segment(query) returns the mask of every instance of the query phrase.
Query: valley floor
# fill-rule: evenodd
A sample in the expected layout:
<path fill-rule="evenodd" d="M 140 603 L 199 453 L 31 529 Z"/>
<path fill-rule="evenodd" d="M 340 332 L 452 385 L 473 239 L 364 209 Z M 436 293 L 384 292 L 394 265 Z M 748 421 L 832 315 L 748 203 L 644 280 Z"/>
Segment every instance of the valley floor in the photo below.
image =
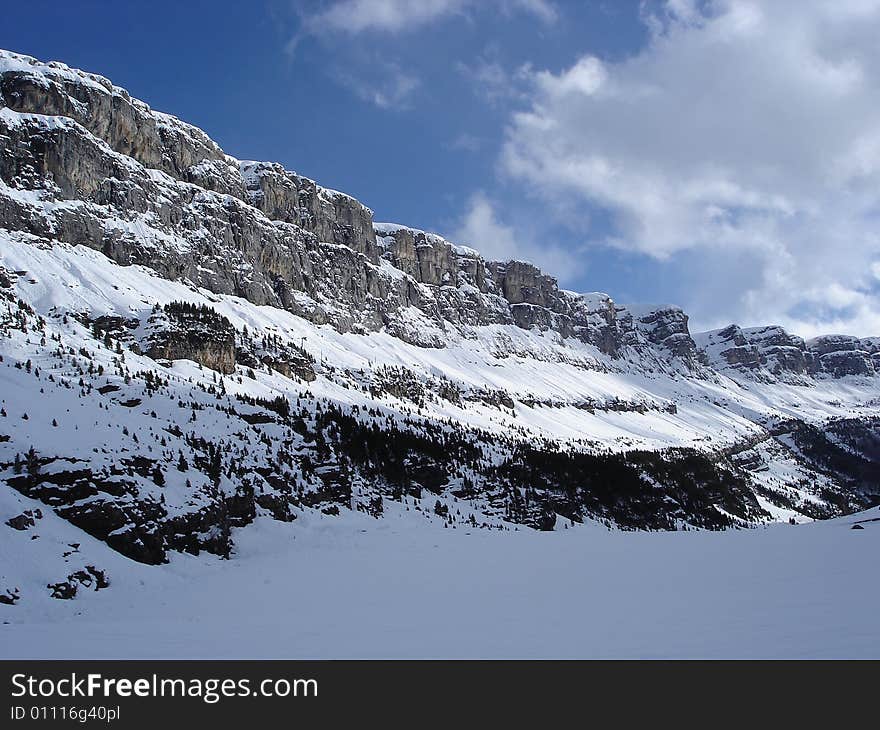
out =
<path fill-rule="evenodd" d="M 19 582 L 26 593 L 15 607 L 0 605 L 0 658 L 459 658 L 807 658 L 880 657 L 880 584 L 876 579 L 876 558 L 880 544 L 880 508 L 856 515 L 811 525 L 777 525 L 742 531 L 657 533 L 608 531 L 595 525 L 551 532 L 446 530 L 403 515 L 378 521 L 355 512 L 331 519 L 304 515 L 291 526 L 263 519 L 236 534 L 237 553 L 231 561 L 175 554 L 170 565 L 152 567 L 130 562 L 49 513 L 53 545 L 17 532 L 0 557 L 0 572 L 6 583 Z M 110 576 L 109 590 L 82 592 L 70 602 L 50 599 L 38 567 L 66 538 L 89 541 L 78 548 Z M 860 520 L 864 530 L 851 529 Z"/>

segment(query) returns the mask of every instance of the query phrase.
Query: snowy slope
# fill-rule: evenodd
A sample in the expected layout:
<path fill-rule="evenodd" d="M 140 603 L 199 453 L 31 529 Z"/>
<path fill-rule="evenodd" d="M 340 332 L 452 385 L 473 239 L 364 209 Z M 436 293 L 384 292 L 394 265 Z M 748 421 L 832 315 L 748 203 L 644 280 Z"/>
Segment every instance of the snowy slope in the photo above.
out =
<path fill-rule="evenodd" d="M 776 638 L 766 645 L 706 640 L 718 623 L 704 622 L 700 640 L 721 654 L 871 653 L 877 637 L 843 646 L 828 634 L 827 614 L 850 600 L 876 601 L 876 594 L 859 594 L 863 563 L 851 556 L 852 536 L 837 524 L 790 526 L 865 509 L 880 500 L 880 383 L 877 338 L 824 337 L 805 342 L 776 326 L 690 334 L 686 313 L 674 306 L 623 306 L 606 294 L 562 291 L 551 276 L 522 261 L 485 261 L 476 250 L 406 226 L 374 223 L 369 207 L 272 163 L 240 161 L 226 155 L 204 132 L 147 106 L 104 78 L 0 50 L 0 613 L 22 629 L 7 651 L 20 656 L 36 631 L 49 638 L 33 650 L 43 656 L 64 645 L 74 654 L 105 653 L 87 629 L 80 645 L 64 644 L 72 621 L 95 627 L 118 613 L 119 653 L 148 653 L 129 622 L 150 620 L 136 606 L 148 606 L 170 643 L 155 645 L 157 654 L 322 655 L 404 653 L 377 616 L 393 605 L 362 590 L 378 635 L 355 640 L 353 613 L 323 611 L 320 598 L 328 572 L 355 588 L 358 560 L 380 563 L 389 592 L 413 612 L 405 633 L 416 655 L 630 655 L 662 645 L 584 635 L 561 648 L 596 584 L 617 591 L 595 618 L 610 622 L 626 602 L 670 606 L 662 624 L 675 638 L 664 653 L 696 654 L 684 631 L 695 621 L 679 562 L 698 552 L 700 576 L 714 559 L 739 578 L 761 550 L 782 551 L 739 589 L 767 595 L 775 613 L 812 594 L 811 574 L 823 549 L 849 563 L 838 594 L 815 608 L 816 640 Z M 541 588 L 534 615 L 547 618 L 556 595 L 570 603 L 557 630 L 529 628 L 519 613 L 468 650 L 465 612 L 429 641 L 413 640 L 424 606 L 403 597 L 412 565 L 393 556 L 410 552 L 439 576 L 448 573 L 476 543 L 478 558 L 453 595 L 462 605 L 488 579 L 478 625 L 506 600 L 524 601 L 528 580 Z M 183 641 L 191 627 L 168 617 L 183 604 L 195 611 L 225 591 L 241 591 L 243 600 L 295 569 L 314 599 L 298 618 L 317 628 L 280 646 L 254 644 L 247 628 L 226 647 L 210 647 L 208 633 Z M 772 588 L 796 546 L 807 553 L 796 561 L 799 586 L 790 593 Z M 602 560 L 571 560 L 596 553 L 646 588 L 629 594 Z M 287 582 L 267 590 L 267 604 L 290 605 Z M 608 535 L 613 530 L 683 530 L 681 536 Z M 731 527 L 760 528 L 733 537 L 693 533 Z M 275 631 L 284 618 L 270 608 L 258 619 Z M 749 627 L 765 615 L 743 607 Z M 621 626 L 646 620 L 635 608 Z"/>
<path fill-rule="evenodd" d="M 405 368 L 423 383 L 442 376 L 466 391 L 503 390 L 516 401 L 514 408 L 494 408 L 474 401 L 461 408 L 448 401 L 426 403 L 423 414 L 501 432 L 518 429 L 524 437 L 580 441 L 615 449 L 697 445 L 707 448 L 730 445 L 743 438 L 763 433 L 762 425 L 775 419 L 802 418 L 812 421 L 873 414 L 880 399 L 876 378 L 829 379 L 805 387 L 783 383 L 766 384 L 759 388 L 723 376 L 707 379 L 593 369 L 591 364 L 597 353 L 589 345 L 543 332 L 502 325 L 483 327 L 471 339 L 452 334 L 443 349 L 418 347 L 381 332 L 364 335 L 340 333 L 330 326 L 319 326 L 283 310 L 161 279 L 144 267 L 121 267 L 94 250 L 57 243 L 44 249 L 9 233 L 0 235 L 5 268 L 23 273 L 17 277 L 13 292 L 42 315 L 84 312 L 93 318 L 111 315 L 147 320 L 155 304 L 183 301 L 210 306 L 228 319 L 238 330 L 275 334 L 286 341 L 299 344 L 317 359 L 321 375 L 315 383 L 297 383 L 285 378 L 259 378 L 259 384 L 248 383 L 243 392 L 263 396 L 306 391 L 352 404 L 366 405 L 375 401 L 352 387 L 383 366 Z M 386 397 L 388 404 L 405 413 L 415 409 L 403 399 Z M 642 408 L 607 410 L 601 408 L 617 402 Z M 137 368 L 156 368 L 155 361 L 137 361 Z M 86 332 L 73 341 L 80 345 L 92 339 Z M 237 383 L 227 384 L 236 393 Z"/>
<path fill-rule="evenodd" d="M 293 531 L 273 521 L 260 521 L 242 532 L 235 561 L 178 555 L 166 566 L 121 565 L 122 559 L 98 543 L 87 542 L 79 549 L 120 577 L 112 590 L 90 593 L 72 602 L 42 598 L 25 616 L 0 605 L 8 624 L 0 625 L 0 655 L 4 658 L 696 658 L 876 658 L 880 652 L 880 590 L 873 576 L 880 535 L 880 510 L 798 527 L 779 525 L 753 531 L 653 533 L 614 532 L 588 526 L 554 532 L 455 532 L 396 519 L 378 523 L 355 513 L 343 518 L 315 517 Z M 54 557 L 65 545 L 29 543 L 23 537 L 10 545 L 18 557 L 41 550 Z M 69 540 L 64 522 L 41 528 Z M 865 530 L 850 529 L 858 520 Z"/>

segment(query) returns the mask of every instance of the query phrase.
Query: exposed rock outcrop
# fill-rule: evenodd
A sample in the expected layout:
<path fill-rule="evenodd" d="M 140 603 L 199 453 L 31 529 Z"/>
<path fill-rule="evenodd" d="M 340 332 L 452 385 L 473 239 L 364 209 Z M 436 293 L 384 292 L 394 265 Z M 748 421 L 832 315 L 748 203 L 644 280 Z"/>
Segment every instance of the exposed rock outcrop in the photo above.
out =
<path fill-rule="evenodd" d="M 760 378 L 792 378 L 797 381 L 809 376 L 823 375 L 832 377 L 857 376 L 870 376 L 875 374 L 874 340 L 841 335 L 822 336 L 807 342 L 777 326 L 743 329 L 734 324 L 726 328 L 694 335 L 711 366 L 749 372 Z"/>
<path fill-rule="evenodd" d="M 688 363 L 695 363 L 698 359 L 697 347 L 689 332 L 688 325 L 688 317 L 680 308 L 672 306 L 665 306 L 641 311 L 636 318 L 636 325 L 639 330 L 644 333 L 649 342 L 666 349 L 675 356 Z"/>
<path fill-rule="evenodd" d="M 825 373 L 838 377 L 849 375 L 873 375 L 875 371 L 872 353 L 866 349 L 867 342 L 855 337 L 844 335 L 827 335 L 811 339 L 807 344 L 808 352 L 814 356 L 811 365 L 811 372 L 818 373 Z"/>
<path fill-rule="evenodd" d="M 174 303 L 154 311 L 148 323 L 148 333 L 143 349 L 153 359 L 166 360 L 189 359 L 211 369 L 226 374 L 234 372 L 236 363 L 236 351 L 235 330 L 228 320 L 211 309 L 180 303 Z"/>

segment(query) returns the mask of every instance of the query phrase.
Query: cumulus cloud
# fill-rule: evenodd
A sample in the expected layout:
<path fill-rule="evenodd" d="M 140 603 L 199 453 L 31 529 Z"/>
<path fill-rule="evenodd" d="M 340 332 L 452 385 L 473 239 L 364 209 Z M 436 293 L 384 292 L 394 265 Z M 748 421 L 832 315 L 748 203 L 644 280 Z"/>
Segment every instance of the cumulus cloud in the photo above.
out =
<path fill-rule="evenodd" d="M 877 262 L 880 257 L 880 89 L 880 0 L 775 0 L 771 3 L 744 0 L 671 0 L 644 18 L 650 29 L 650 40 L 639 54 L 611 64 L 587 54 L 559 72 L 528 69 L 529 101 L 510 118 L 500 166 L 508 176 L 526 182 L 547 201 L 606 211 L 614 222 L 614 233 L 601 242 L 660 259 L 675 259 L 692 275 L 692 291 L 682 294 L 706 308 L 701 314 L 705 322 L 737 317 L 749 324 L 776 319 L 804 333 L 826 328 L 880 333 Z M 711 292 L 723 290 L 733 297 L 713 298 Z M 745 264 L 732 267 L 721 264 L 735 259 Z"/>
<path fill-rule="evenodd" d="M 543 268 L 547 273 L 560 277 L 563 284 L 581 272 L 583 263 L 577 252 L 538 240 L 522 227 L 506 224 L 500 220 L 493 202 L 482 192 L 477 192 L 470 198 L 466 212 L 457 228 L 448 236 L 449 240 L 475 248 L 486 260 L 523 260 Z"/>

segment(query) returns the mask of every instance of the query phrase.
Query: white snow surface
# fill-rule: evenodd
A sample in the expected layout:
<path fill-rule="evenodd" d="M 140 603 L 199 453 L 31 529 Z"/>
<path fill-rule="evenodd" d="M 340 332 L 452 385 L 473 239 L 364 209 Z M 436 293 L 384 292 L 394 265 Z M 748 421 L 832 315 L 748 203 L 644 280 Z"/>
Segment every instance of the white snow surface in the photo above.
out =
<path fill-rule="evenodd" d="M 156 567 L 131 562 L 50 513 L 42 520 L 37 541 L 24 531 L 4 542 L 0 572 L 19 581 L 23 589 L 40 588 L 55 575 L 44 575 L 46 565 L 56 564 L 67 541 L 83 543 L 70 564 L 95 562 L 113 575 L 111 589 L 60 602 L 43 593 L 27 614 L 0 604 L 0 658 L 877 658 L 880 654 L 880 586 L 874 576 L 880 540 L 880 508 L 856 515 L 807 525 L 775 525 L 755 530 L 716 532 L 620 532 L 589 525 L 547 533 L 528 531 L 447 530 L 407 518 L 376 520 L 358 512 L 335 517 L 303 515 L 292 526 L 265 519 L 236 532 L 237 552 L 232 560 L 174 554 L 171 564 Z M 6 491 L 0 503 L 0 518 L 20 509 L 27 499 Z"/>
<path fill-rule="evenodd" d="M 430 516 L 433 494 L 420 505 L 387 501 L 384 519 L 345 509 L 338 517 L 302 509 L 292 524 L 263 517 L 235 532 L 232 560 L 170 552 L 170 564 L 150 567 L 127 559 L 36 502 L 10 489 L 0 491 L 0 584 L 17 587 L 25 598 L 16 606 L 0 605 L 0 658 L 371 657 L 880 657 L 880 588 L 873 576 L 880 522 L 851 523 L 880 517 L 880 510 L 821 523 L 785 524 L 725 532 L 639 533 L 612 531 L 590 522 L 543 533 L 495 521 L 497 529 L 448 529 Z M 305 384 L 260 370 L 256 380 L 227 378 L 227 388 L 265 397 L 306 391 L 343 403 L 368 403 L 365 393 L 345 386 L 341 373 L 367 371 L 383 363 L 407 366 L 425 377 L 444 375 L 466 385 L 505 387 L 516 397 L 531 395 L 561 402 L 559 407 L 529 407 L 519 402 L 513 412 L 472 403 L 466 409 L 441 401 L 427 403 L 426 413 L 481 427 L 587 440 L 596 447 L 687 445 L 712 448 L 746 438 L 758 441 L 771 467 L 757 478 L 804 476 L 774 441 L 762 446 L 762 420 L 794 415 L 817 420 L 876 409 L 875 381 L 855 378 L 817 381 L 815 386 L 739 383 L 723 376 L 712 380 L 587 369 L 578 363 L 596 357 L 587 345 L 513 327 L 486 327 L 473 339 L 453 339 L 445 349 L 418 348 L 386 334 L 341 334 L 278 310 L 158 278 L 148 268 L 118 266 L 92 249 L 59 244 L 43 248 L 10 233 L 0 236 L 4 266 L 17 273 L 16 293 L 47 318 L 47 334 L 59 332 L 68 346 L 94 346 L 86 329 L 72 319 L 63 325 L 59 312 L 126 315 L 145 321 L 154 304 L 180 300 L 212 305 L 238 328 L 269 332 L 306 347 L 318 360 L 318 380 Z M 28 411 L 30 419 L 8 418 L 17 443 L 33 443 L 39 452 L 53 448 L 57 432 L 45 426 L 57 414 L 96 426 L 65 432 L 65 455 L 93 461 L 125 424 L 147 443 L 149 418 L 114 407 L 113 416 L 62 387 L 37 396 L 33 383 L 50 390 L 54 384 L 11 367 L 0 367 L 0 395 L 9 414 Z M 133 370 L 154 370 L 189 392 L 193 382 L 210 383 L 214 373 L 185 360 L 165 366 L 127 350 L 125 358 Z M 111 587 L 97 592 L 81 589 L 73 601 L 52 600 L 46 586 L 89 564 L 106 571 Z M 580 397 L 675 401 L 678 412 L 589 412 L 567 404 Z M 49 373 L 52 360 L 34 339 L 15 331 L 0 343 L 6 361 L 29 359 Z M 17 531 L 2 525 L 7 519 L 39 507 L 44 515 L 31 530 Z M 176 501 L 182 476 L 169 470 L 168 510 L 183 509 Z M 387 395 L 381 405 L 389 412 L 409 412 L 407 404 Z M 113 381 L 110 351 L 92 353 Z M 766 503 L 776 521 L 803 517 Z M 156 400 L 159 422 L 174 416 Z M 66 416 L 91 407 L 95 413 Z"/>

